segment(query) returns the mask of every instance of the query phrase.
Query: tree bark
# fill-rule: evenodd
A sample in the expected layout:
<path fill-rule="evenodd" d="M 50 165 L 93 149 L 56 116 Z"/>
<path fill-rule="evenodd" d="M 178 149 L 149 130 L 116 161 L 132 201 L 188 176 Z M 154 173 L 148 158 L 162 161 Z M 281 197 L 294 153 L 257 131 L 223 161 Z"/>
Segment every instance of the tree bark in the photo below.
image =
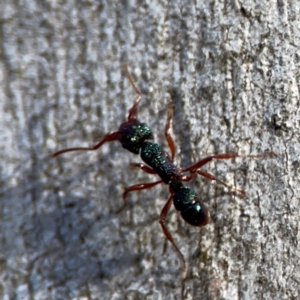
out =
<path fill-rule="evenodd" d="M 0 294 L 2 299 L 124 299 L 299 299 L 300 266 L 299 237 L 299 96 L 298 69 L 300 53 L 300 5 L 295 1 L 141 1 L 36 1 L 2 1 L 0 16 L 0 87 L 1 177 L 0 181 L 1 213 L 1 283 Z M 155 141 L 167 149 L 164 130 L 168 103 L 174 104 L 173 134 L 177 147 L 176 164 L 185 168 L 206 156 L 219 153 L 258 154 L 268 151 L 275 151 L 278 157 L 261 159 L 240 158 L 214 161 L 202 168 L 228 184 L 246 191 L 246 196 L 230 191 L 219 184 L 202 177 L 185 184 L 196 191 L 210 212 L 210 224 L 201 228 L 188 226 L 172 206 L 165 222 L 187 261 L 188 271 L 186 281 L 180 282 L 181 267 L 180 260 L 170 243 L 166 242 L 158 221 L 161 210 L 169 196 L 168 186 L 163 184 L 148 190 L 132 193 L 128 196 L 126 208 L 120 214 L 114 214 L 122 205 L 122 194 L 125 188 L 138 183 L 156 181 L 158 177 L 128 168 L 130 162 L 141 162 L 140 156 L 127 152 L 118 142 L 108 143 L 96 151 L 67 153 L 53 159 L 50 154 L 67 147 L 93 146 L 107 133 L 116 131 L 127 116 L 136 96 L 122 69 L 125 62 L 142 94 L 138 117 L 153 129 Z"/>

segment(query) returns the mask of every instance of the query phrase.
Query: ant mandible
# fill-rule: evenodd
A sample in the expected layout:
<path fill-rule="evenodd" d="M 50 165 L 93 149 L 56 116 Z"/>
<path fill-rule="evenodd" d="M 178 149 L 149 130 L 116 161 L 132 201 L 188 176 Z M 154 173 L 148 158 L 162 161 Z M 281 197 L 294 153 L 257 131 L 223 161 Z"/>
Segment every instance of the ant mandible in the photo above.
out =
<path fill-rule="evenodd" d="M 257 158 L 271 157 L 275 155 L 274 151 L 256 155 L 240 155 L 228 153 L 209 156 L 203 159 L 189 167 L 184 169 L 178 168 L 174 163 L 174 159 L 176 148 L 174 141 L 170 134 L 170 125 L 173 115 L 174 106 L 169 104 L 166 123 L 164 132 L 171 155 L 167 154 L 158 144 L 148 141 L 153 139 L 153 135 L 151 130 L 146 124 L 139 121 L 137 108 L 141 100 L 141 93 L 135 84 L 128 70 L 127 64 L 124 64 L 124 70 L 128 79 L 137 95 L 137 97 L 133 105 L 129 110 L 128 116 L 126 121 L 120 125 L 118 130 L 112 133 L 106 134 L 102 140 L 92 147 L 77 147 L 64 149 L 56 152 L 51 156 L 56 157 L 66 152 L 81 151 L 93 151 L 99 149 L 105 142 L 119 141 L 122 147 L 135 154 L 140 154 L 141 158 L 147 165 L 140 163 L 132 163 L 131 167 L 140 169 L 150 174 L 156 174 L 160 177 L 159 181 L 137 184 L 126 188 L 123 194 L 123 206 L 115 213 L 119 213 L 125 206 L 128 193 L 139 190 L 148 189 L 158 184 L 163 183 L 169 185 L 170 196 L 168 199 L 161 212 L 159 222 L 165 236 L 171 243 L 181 259 L 182 265 L 182 271 L 181 280 L 185 279 L 187 272 L 187 268 L 185 258 L 175 243 L 171 234 L 167 228 L 165 222 L 166 217 L 171 205 L 172 201 L 176 209 L 181 212 L 181 216 L 185 221 L 191 225 L 200 227 L 208 224 L 208 214 L 204 205 L 196 193 L 190 188 L 184 186 L 182 182 L 189 181 L 198 175 L 205 177 L 211 180 L 215 180 L 229 189 L 241 194 L 245 194 L 244 191 L 228 185 L 209 173 L 200 170 L 201 167 L 215 159 L 228 159 L 240 157 Z M 184 175 L 187 171 L 189 175 Z"/>

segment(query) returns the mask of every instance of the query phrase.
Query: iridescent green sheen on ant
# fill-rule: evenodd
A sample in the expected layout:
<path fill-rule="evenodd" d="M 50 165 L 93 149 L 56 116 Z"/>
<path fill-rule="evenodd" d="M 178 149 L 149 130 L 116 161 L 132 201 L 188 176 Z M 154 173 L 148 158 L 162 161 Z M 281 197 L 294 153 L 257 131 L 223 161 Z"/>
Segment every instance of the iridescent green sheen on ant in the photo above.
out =
<path fill-rule="evenodd" d="M 166 184 L 169 184 L 171 180 L 175 177 L 180 177 L 180 171 L 174 164 L 167 153 L 157 144 L 149 142 L 144 142 L 141 149 L 141 156 L 142 160 L 150 166 L 160 177 Z"/>
<path fill-rule="evenodd" d="M 194 191 L 187 187 L 182 187 L 175 192 L 173 196 L 173 201 L 175 208 L 179 211 L 184 211 L 194 200 L 197 195 Z"/>
<path fill-rule="evenodd" d="M 205 226 L 208 222 L 208 213 L 206 208 L 203 203 L 199 200 L 199 199 L 197 195 L 194 199 L 195 202 L 190 204 L 185 210 L 181 212 L 181 215 L 184 220 L 191 225 L 196 226 Z"/>
<path fill-rule="evenodd" d="M 169 184 L 170 188 L 172 192 L 176 192 L 180 190 L 180 189 L 184 187 L 184 186 L 180 180 L 176 178 L 174 178 Z"/>
<path fill-rule="evenodd" d="M 125 122 L 119 127 L 118 134 L 118 139 L 122 145 L 122 147 L 135 154 L 139 154 L 139 152 L 145 140 L 153 139 L 153 134 L 150 128 L 144 123 L 143 123 L 136 120 L 133 122 Z"/>
<path fill-rule="evenodd" d="M 191 189 L 187 187 L 183 186 L 182 182 L 178 179 L 174 179 L 169 184 L 172 192 L 174 192 L 173 197 L 173 203 L 176 209 L 181 212 L 181 215 L 184 220 L 191 225 L 196 226 L 205 226 L 208 222 L 208 215 L 207 210 L 203 203 L 200 200 L 197 194 Z"/>

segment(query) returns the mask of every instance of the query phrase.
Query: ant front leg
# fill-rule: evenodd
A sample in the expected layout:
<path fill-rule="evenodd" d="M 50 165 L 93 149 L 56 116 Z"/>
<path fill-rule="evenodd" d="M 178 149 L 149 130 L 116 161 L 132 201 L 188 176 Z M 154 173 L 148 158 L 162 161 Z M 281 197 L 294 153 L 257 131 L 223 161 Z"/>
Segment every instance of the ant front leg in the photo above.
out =
<path fill-rule="evenodd" d="M 126 75 L 131 85 L 138 96 L 137 97 L 132 107 L 130 108 L 128 116 L 128 122 L 134 121 L 137 120 L 137 114 L 138 116 L 137 109 L 137 108 L 141 100 L 141 93 L 135 84 L 133 79 L 128 69 L 128 66 L 126 62 L 123 67 Z"/>
<path fill-rule="evenodd" d="M 53 154 L 52 153 L 52 157 L 56 157 L 63 153 L 75 151 L 91 151 L 96 150 L 101 147 L 104 143 L 112 141 L 120 140 L 120 136 L 122 136 L 122 132 L 118 131 L 108 134 L 105 135 L 105 136 L 99 143 L 92 147 L 80 147 L 68 148 L 58 151 Z M 138 96 L 133 105 L 130 109 L 129 111 L 128 118 L 128 122 L 133 122 L 137 120 L 137 107 L 141 99 L 141 94 L 137 87 L 136 87 L 132 78 L 128 70 L 128 67 L 126 63 L 124 66 L 124 70 L 134 90 L 138 95 Z"/>
<path fill-rule="evenodd" d="M 153 135 L 150 128 L 146 124 L 142 123 L 137 120 L 137 108 L 139 103 L 141 99 L 141 94 L 134 82 L 128 70 L 127 64 L 125 64 L 124 67 L 125 72 L 134 90 L 138 95 L 138 96 L 130 109 L 129 108 L 127 121 L 121 124 L 118 131 L 106 135 L 99 143 L 92 147 L 77 147 L 64 149 L 56 152 L 51 156 L 55 157 L 66 152 L 79 151 L 90 151 L 95 150 L 101 147 L 104 143 L 117 140 L 122 144 L 122 147 L 126 149 L 135 154 L 139 154 L 139 152 L 141 145 L 145 140 L 152 139 Z"/>
<path fill-rule="evenodd" d="M 53 154 L 52 153 L 52 157 L 56 157 L 61 154 L 68 152 L 77 151 L 91 151 L 96 150 L 101 147 L 104 143 L 118 140 L 119 132 L 113 132 L 113 133 L 105 135 L 105 136 L 99 143 L 92 147 L 80 147 L 68 148 L 58 151 Z"/>
<path fill-rule="evenodd" d="M 172 203 L 173 195 L 173 193 L 172 193 L 167 202 L 163 208 L 160 215 L 160 218 L 159 222 L 162 228 L 164 234 L 168 241 L 170 241 L 172 245 L 175 249 L 179 256 L 182 263 L 182 267 L 183 269 L 181 277 L 181 280 L 184 280 L 186 277 L 187 272 L 187 268 L 185 259 L 183 255 L 175 243 L 175 242 L 171 234 L 167 228 L 165 224 L 165 220 L 169 210 Z"/>
<path fill-rule="evenodd" d="M 126 204 L 126 198 L 129 193 L 135 191 L 152 188 L 154 186 L 163 182 L 164 181 L 160 180 L 159 181 L 148 183 L 143 183 L 134 185 L 127 188 L 126 189 L 123 194 L 122 199 L 123 197 L 123 206 L 115 213 L 117 214 L 119 213 L 125 208 Z"/>
<path fill-rule="evenodd" d="M 170 133 L 170 124 L 172 120 L 174 113 L 174 106 L 173 104 L 169 104 L 168 107 L 166 123 L 165 128 L 165 132 L 164 130 L 166 140 L 167 140 L 168 145 L 171 152 L 171 158 L 173 162 L 174 160 L 176 149 L 176 147 L 173 139 Z"/>

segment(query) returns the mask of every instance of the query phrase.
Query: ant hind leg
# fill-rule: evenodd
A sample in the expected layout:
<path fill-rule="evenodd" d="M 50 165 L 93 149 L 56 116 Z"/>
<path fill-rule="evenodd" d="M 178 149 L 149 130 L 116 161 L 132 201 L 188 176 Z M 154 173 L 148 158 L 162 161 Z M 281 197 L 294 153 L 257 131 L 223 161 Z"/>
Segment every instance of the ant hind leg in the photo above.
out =
<path fill-rule="evenodd" d="M 227 185 L 226 183 L 218 179 L 213 175 L 209 173 L 199 170 L 197 170 L 196 173 L 200 175 L 213 181 L 214 180 L 219 183 L 226 187 L 227 189 L 232 190 L 243 195 L 247 194 L 246 193 L 245 191 L 235 188 L 237 187 Z"/>
<path fill-rule="evenodd" d="M 172 203 L 173 198 L 173 194 L 171 194 L 171 195 L 163 208 L 160 215 L 160 219 L 159 222 L 162 228 L 164 234 L 168 241 L 171 243 L 175 250 L 178 254 L 182 263 L 182 267 L 183 269 L 181 277 L 181 280 L 184 280 L 186 277 L 187 272 L 187 268 L 185 259 L 183 255 L 175 243 L 175 242 L 171 234 L 167 228 L 165 224 L 165 220 L 169 210 Z"/>

